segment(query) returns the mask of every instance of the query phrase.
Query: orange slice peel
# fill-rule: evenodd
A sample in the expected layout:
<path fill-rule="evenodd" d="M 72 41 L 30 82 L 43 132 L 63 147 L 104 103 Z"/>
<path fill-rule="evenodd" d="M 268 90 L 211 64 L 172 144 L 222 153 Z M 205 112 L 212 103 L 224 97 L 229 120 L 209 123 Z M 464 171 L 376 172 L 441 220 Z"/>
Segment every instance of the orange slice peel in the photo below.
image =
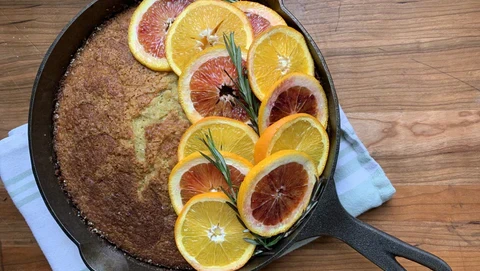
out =
<path fill-rule="evenodd" d="M 277 13 L 273 10 L 268 7 L 256 2 L 246 1 L 238 1 L 233 3 L 233 5 L 243 11 L 246 15 L 253 29 L 254 37 L 257 37 L 266 30 L 272 26 L 281 25 L 286 25 L 286 23 L 282 17 Z"/>
<path fill-rule="evenodd" d="M 284 117 L 298 113 L 304 113 L 309 114 L 315 117 L 319 120 L 323 127 L 326 127 L 328 119 L 328 102 L 324 90 L 316 78 L 312 76 L 300 73 L 291 73 L 286 75 L 277 81 L 266 95 L 259 109 L 258 120 L 259 130 L 261 134 L 270 125 Z"/>
<path fill-rule="evenodd" d="M 178 81 L 179 99 L 181 105 L 190 122 L 194 123 L 207 116 L 220 116 L 235 119 L 246 123 L 249 119 L 245 110 L 238 102 L 239 92 L 233 80 L 237 80 L 238 77 L 236 69 L 225 47 L 220 45 L 205 50 L 200 53 L 187 64 L 185 69 L 180 76 Z M 246 51 L 241 55 L 246 63 Z"/>
<path fill-rule="evenodd" d="M 166 40 L 166 57 L 173 71 L 178 75 L 182 73 L 188 61 L 195 57 L 196 54 L 207 48 L 221 44 L 224 44 L 223 35 L 234 31 L 237 45 L 244 49 L 248 49 L 253 39 L 253 32 L 247 17 L 241 10 L 230 4 L 222 1 L 205 0 L 203 1 L 197 1 L 189 5 L 177 18 L 170 28 Z"/>
<path fill-rule="evenodd" d="M 237 207 L 241 218 L 249 230 L 261 236 L 268 237 L 276 235 L 287 231 L 300 217 L 305 209 L 308 205 L 316 179 L 316 166 L 309 156 L 304 153 L 292 150 L 284 150 L 276 153 L 270 156 L 253 167 L 251 171 L 247 174 L 240 188 L 238 195 Z"/>
<path fill-rule="evenodd" d="M 245 232 L 244 226 L 240 223 L 234 210 L 227 204 L 228 198 L 221 192 L 209 192 L 192 197 L 186 204 L 176 221 L 174 230 L 175 240 L 178 249 L 187 262 L 197 270 L 235 270 L 241 268 L 251 257 L 255 249 L 255 245 L 245 242 L 243 238 L 253 238 L 249 232 Z"/>
<path fill-rule="evenodd" d="M 249 80 L 252 90 L 260 101 L 264 100 L 267 93 L 271 86 L 279 79 L 286 74 L 294 72 L 304 73 L 313 76 L 314 74 L 314 63 L 302 34 L 296 30 L 290 27 L 281 25 L 272 27 L 256 38 L 250 47 L 248 54 L 247 67 Z"/>
<path fill-rule="evenodd" d="M 200 194 L 210 192 L 217 192 L 222 191 L 222 187 L 226 192 L 229 188 L 223 176 L 219 170 L 204 157 L 199 153 L 193 153 L 183 159 L 173 168 L 169 177 L 168 185 L 170 198 L 175 211 L 178 215 L 183 208 L 185 203 L 194 196 Z M 237 191 L 246 174 L 249 172 L 253 165 L 245 159 L 235 154 L 226 152 L 221 152 L 229 169 L 232 182 Z"/>
<path fill-rule="evenodd" d="M 240 156 L 253 163 L 254 146 L 258 139 L 258 136 L 253 129 L 246 124 L 236 120 L 223 117 L 206 117 L 189 127 L 185 132 L 180 141 L 178 148 L 178 160 L 180 161 L 187 156 L 200 151 L 208 153 L 208 149 L 201 140 L 207 133 L 211 132 L 215 145 L 221 151 L 231 152 Z"/>
<path fill-rule="evenodd" d="M 260 137 L 255 146 L 254 158 L 256 164 L 269 156 L 281 150 L 294 150 L 301 151 L 309 155 L 315 163 L 317 170 L 317 176 L 321 175 L 325 167 L 328 158 L 329 148 L 329 138 L 326 131 L 316 117 L 303 113 L 298 113 L 283 118 L 267 128 Z"/>
<path fill-rule="evenodd" d="M 137 8 L 131 18 L 128 33 L 128 43 L 130 50 L 135 58 L 141 63 L 152 70 L 159 71 L 170 71 L 171 69 L 165 56 L 165 38 L 169 29 L 170 25 L 186 6 L 193 2 L 193 0 L 180 0 L 176 1 L 156 0 L 144 0 Z"/>

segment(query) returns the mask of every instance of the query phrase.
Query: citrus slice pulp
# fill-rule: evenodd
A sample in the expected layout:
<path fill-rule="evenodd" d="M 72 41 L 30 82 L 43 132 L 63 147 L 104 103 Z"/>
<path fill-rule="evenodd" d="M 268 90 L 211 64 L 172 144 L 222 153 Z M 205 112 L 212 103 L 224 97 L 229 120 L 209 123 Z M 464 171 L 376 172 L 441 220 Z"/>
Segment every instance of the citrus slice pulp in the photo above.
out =
<path fill-rule="evenodd" d="M 270 155 L 282 150 L 294 150 L 301 151 L 309 155 L 315 163 L 317 170 L 317 175 L 321 175 L 325 167 L 328 156 L 329 148 L 329 140 L 328 135 L 324 128 L 318 120 L 318 119 L 310 115 L 303 113 L 298 113 L 283 118 L 268 127 L 260 137 L 255 146 L 255 162 L 257 163 L 264 159 Z"/>
<path fill-rule="evenodd" d="M 217 46 L 205 50 L 197 55 L 186 66 L 184 72 L 180 75 L 178 83 L 179 95 L 179 100 L 189 120 L 194 123 L 203 118 L 209 116 L 221 116 L 230 118 L 245 122 L 249 120 L 246 112 L 239 102 L 240 93 L 232 79 L 237 80 L 237 71 L 229 56 L 228 52 L 224 46 Z M 243 56 L 246 64 L 246 52 Z"/>
<path fill-rule="evenodd" d="M 228 192 L 229 188 L 221 172 L 203 156 L 199 153 L 194 153 L 179 161 L 172 170 L 169 179 L 168 185 L 170 198 L 173 206 L 177 214 L 181 212 L 185 203 L 195 195 L 210 192 L 219 192 L 223 189 Z M 225 152 L 221 152 L 224 158 L 230 172 L 231 180 L 236 193 L 246 174 L 250 171 L 252 164 L 245 159 L 232 153 Z"/>
<path fill-rule="evenodd" d="M 254 37 L 256 37 L 271 26 L 282 25 L 286 25 L 286 23 L 280 15 L 270 8 L 256 2 L 246 1 L 237 1 L 232 4 L 245 13 L 249 20 L 253 30 Z"/>
<path fill-rule="evenodd" d="M 314 63 L 302 34 L 289 26 L 273 26 L 255 39 L 250 48 L 248 54 L 247 68 L 250 85 L 257 98 L 262 101 L 270 88 L 276 81 L 286 74 L 294 72 L 304 73 L 313 76 L 314 74 Z"/>
<path fill-rule="evenodd" d="M 166 55 L 168 62 L 176 74 L 180 75 L 183 71 L 187 62 L 193 58 L 197 53 L 209 47 L 224 43 L 223 35 L 235 32 L 235 43 L 242 48 L 248 49 L 253 39 L 253 32 L 247 17 L 241 10 L 228 3 L 222 1 L 206 0 L 204 1 L 197 1 L 188 6 L 177 18 L 169 30 L 166 40 Z"/>
<path fill-rule="evenodd" d="M 144 0 L 137 8 L 132 16 L 129 27 L 128 34 L 128 41 L 129 47 L 132 53 L 137 60 L 144 65 L 153 70 L 160 71 L 170 71 L 171 69 L 165 56 L 165 39 L 170 26 L 178 15 L 182 12 L 184 8 L 195 0 L 179 0 L 175 1 L 169 0 Z"/>
<path fill-rule="evenodd" d="M 258 122 L 260 134 L 270 125 L 284 117 L 297 113 L 306 113 L 315 117 L 319 120 L 323 127 L 326 127 L 328 119 L 328 107 L 325 93 L 321 85 L 315 77 L 300 73 L 291 73 L 283 77 L 275 83 L 267 94 L 259 109 Z"/>
<path fill-rule="evenodd" d="M 204 194 L 196 195 L 188 201 L 177 219 L 174 230 L 176 245 L 182 255 L 188 263 L 198 270 L 235 270 L 240 268 L 251 258 L 256 246 L 247 242 L 243 238 L 253 238 L 249 232 L 245 232 L 245 229 L 239 221 L 235 212 L 231 207 L 227 205 L 228 198 L 221 192 L 210 192 Z"/>
<path fill-rule="evenodd" d="M 219 151 L 224 151 L 233 153 L 238 155 L 253 163 L 254 159 L 253 158 L 254 146 L 258 139 L 258 136 L 253 129 L 243 122 L 223 117 L 206 117 L 189 127 L 181 138 L 178 148 L 178 161 L 189 155 L 200 151 L 208 154 L 209 150 L 201 140 L 206 135 L 210 132 L 212 135 L 215 145 Z"/>
<path fill-rule="evenodd" d="M 304 153 L 291 150 L 284 150 L 276 153 L 270 156 L 253 167 L 251 171 L 247 174 L 240 188 L 237 201 L 237 207 L 241 218 L 249 230 L 262 236 L 269 237 L 285 232 L 297 221 L 307 206 L 309 202 L 316 179 L 316 167 L 310 157 Z"/>

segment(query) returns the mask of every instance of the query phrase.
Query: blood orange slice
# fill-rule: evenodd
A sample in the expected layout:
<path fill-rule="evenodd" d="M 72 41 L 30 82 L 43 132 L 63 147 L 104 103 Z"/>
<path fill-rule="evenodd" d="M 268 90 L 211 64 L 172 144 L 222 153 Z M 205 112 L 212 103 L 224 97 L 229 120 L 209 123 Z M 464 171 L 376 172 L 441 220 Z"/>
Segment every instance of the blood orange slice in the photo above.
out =
<path fill-rule="evenodd" d="M 241 218 L 249 230 L 262 236 L 269 237 L 285 232 L 297 221 L 307 206 L 309 202 L 314 185 L 316 181 L 316 166 L 309 156 L 301 152 L 290 150 L 285 150 L 272 155 L 253 167 L 252 169 L 246 176 L 240 187 L 237 203 L 238 210 Z"/>
<path fill-rule="evenodd" d="M 240 104 L 238 99 L 240 96 L 239 92 L 231 78 L 237 80 L 237 71 L 225 47 L 221 46 L 217 46 L 206 50 L 202 52 L 187 65 L 184 71 L 179 78 L 179 100 L 189 120 L 194 123 L 207 116 L 220 116 L 235 119 L 244 122 L 248 122 L 248 117 L 246 112 Z M 246 60 L 246 51 L 242 54 L 245 64 Z"/>
<path fill-rule="evenodd" d="M 287 116 L 298 113 L 304 113 L 309 114 L 315 117 L 319 120 L 323 127 L 326 127 L 328 118 L 328 109 L 326 96 L 322 87 L 316 78 L 312 76 L 300 73 L 292 73 L 283 77 L 273 85 L 271 89 L 267 94 L 259 109 L 258 123 L 260 134 L 269 126 L 275 122 Z"/>
<path fill-rule="evenodd" d="M 286 25 L 286 23 L 281 16 L 271 9 L 261 4 L 255 2 L 245 1 L 237 1 L 232 4 L 243 11 L 246 15 L 252 27 L 254 37 L 256 37 L 267 29 L 272 26 L 281 25 Z"/>
<path fill-rule="evenodd" d="M 194 0 L 144 0 L 137 8 L 132 16 L 128 33 L 128 41 L 130 49 L 135 58 L 144 65 L 153 70 L 162 71 L 170 71 L 171 69 L 165 56 L 165 39 L 171 25 L 175 19 L 190 3 L 194 2 Z"/>
<path fill-rule="evenodd" d="M 222 191 L 222 187 L 226 192 L 229 188 L 221 172 L 211 163 L 199 153 L 193 153 L 180 161 L 173 169 L 169 177 L 169 181 L 168 185 L 170 198 L 173 206 L 178 215 L 183 208 L 184 204 L 194 196 L 202 193 Z M 232 182 L 234 189 L 238 189 L 245 176 L 252 168 L 252 164 L 245 159 L 232 153 L 225 152 L 221 152 L 229 169 Z"/>

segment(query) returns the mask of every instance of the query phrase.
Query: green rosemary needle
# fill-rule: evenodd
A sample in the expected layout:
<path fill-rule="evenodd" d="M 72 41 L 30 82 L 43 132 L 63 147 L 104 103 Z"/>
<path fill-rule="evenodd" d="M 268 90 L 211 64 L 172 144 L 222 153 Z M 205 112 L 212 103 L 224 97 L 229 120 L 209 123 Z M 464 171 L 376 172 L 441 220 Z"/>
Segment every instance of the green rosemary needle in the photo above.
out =
<path fill-rule="evenodd" d="M 242 55 L 241 48 L 235 44 L 234 38 L 234 34 L 232 31 L 230 35 L 224 34 L 223 36 L 226 47 L 230 57 L 236 69 L 238 79 L 234 80 L 232 76 L 225 71 L 230 78 L 234 83 L 238 89 L 240 95 L 240 99 L 237 99 L 238 104 L 242 106 L 246 112 L 249 118 L 251 123 L 249 125 L 254 129 L 257 134 L 259 134 L 258 125 L 258 111 L 260 102 L 259 101 L 252 91 L 249 83 L 246 69 L 242 66 Z"/>

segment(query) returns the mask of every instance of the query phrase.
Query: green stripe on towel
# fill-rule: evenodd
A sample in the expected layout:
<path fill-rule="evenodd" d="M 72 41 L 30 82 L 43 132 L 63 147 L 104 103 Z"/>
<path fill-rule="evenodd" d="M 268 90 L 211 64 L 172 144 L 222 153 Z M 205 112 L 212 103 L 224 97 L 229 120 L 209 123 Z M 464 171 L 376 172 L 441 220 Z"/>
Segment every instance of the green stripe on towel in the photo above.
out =
<path fill-rule="evenodd" d="M 16 205 L 17 205 L 18 208 L 20 208 L 26 204 L 27 204 L 40 197 L 41 196 L 39 192 L 40 191 L 35 191 L 34 193 L 26 197 L 21 200 L 18 201 Z"/>
<path fill-rule="evenodd" d="M 32 170 L 30 169 L 27 170 L 9 179 L 5 180 L 4 181 L 5 186 L 6 186 L 10 185 L 27 177 L 30 175 L 33 175 Z"/>
<path fill-rule="evenodd" d="M 11 198 L 15 198 L 14 197 L 29 189 L 36 186 L 36 182 L 34 180 L 30 180 L 30 181 L 23 185 L 13 190 L 10 194 Z"/>

